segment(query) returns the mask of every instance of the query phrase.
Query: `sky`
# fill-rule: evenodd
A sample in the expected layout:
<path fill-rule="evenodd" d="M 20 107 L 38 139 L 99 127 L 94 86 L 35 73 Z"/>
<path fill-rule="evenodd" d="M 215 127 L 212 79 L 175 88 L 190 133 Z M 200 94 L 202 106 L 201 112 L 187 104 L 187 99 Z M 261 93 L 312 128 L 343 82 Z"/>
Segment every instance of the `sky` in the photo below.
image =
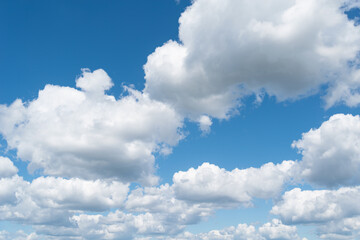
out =
<path fill-rule="evenodd" d="M 0 240 L 26 239 L 31 240 L 93 239 L 178 240 L 275 240 L 360 239 L 360 70 L 360 4 L 358 0 L 197 0 L 105 0 L 62 0 L 14 0 L 0 2 L 0 204 Z"/>

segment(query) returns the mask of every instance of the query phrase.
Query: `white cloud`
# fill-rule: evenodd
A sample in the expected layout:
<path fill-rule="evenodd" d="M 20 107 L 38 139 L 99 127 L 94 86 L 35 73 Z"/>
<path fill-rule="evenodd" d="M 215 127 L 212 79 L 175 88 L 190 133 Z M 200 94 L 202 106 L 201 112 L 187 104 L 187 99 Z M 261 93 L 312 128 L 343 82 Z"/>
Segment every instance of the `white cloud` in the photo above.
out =
<path fill-rule="evenodd" d="M 18 169 L 16 168 L 11 160 L 5 157 L 1 157 L 0 155 L 0 178 L 4 178 L 14 176 L 18 171 Z"/>
<path fill-rule="evenodd" d="M 360 187 L 348 187 L 344 188 L 341 188 L 337 190 L 303 190 L 296 188 L 284 194 L 281 201 L 279 202 L 272 208 L 271 213 L 279 215 L 284 222 L 293 224 L 298 223 L 324 223 L 360 215 L 360 208 L 359 204 L 360 198 Z"/>
<path fill-rule="evenodd" d="M 317 232 L 320 238 L 323 239 L 335 240 L 342 239 L 358 239 L 360 236 L 360 217 L 355 217 L 353 218 L 347 218 L 336 221 L 332 221 L 329 223 L 322 225 L 318 227 Z"/>
<path fill-rule="evenodd" d="M 151 98 L 172 104 L 181 112 L 195 119 L 204 114 L 218 118 L 227 118 L 231 111 L 239 105 L 238 99 L 250 93 L 258 94 L 265 91 L 270 95 L 276 96 L 279 100 L 292 99 L 316 92 L 320 86 L 329 84 L 328 93 L 326 99 L 328 107 L 341 100 L 352 107 L 360 103 L 359 90 L 359 73 L 355 64 L 349 64 L 349 62 L 357 62 L 360 48 L 360 26 L 355 26 L 353 21 L 348 19 L 344 11 L 359 4 L 349 0 L 305 0 L 301 1 L 291 0 L 273 0 L 266 3 L 259 0 L 250 1 L 238 0 L 195 0 L 181 16 L 179 31 L 180 42 L 169 41 L 152 53 L 144 67 L 146 82 L 145 92 L 150 94 Z"/>
<path fill-rule="evenodd" d="M 147 187 L 143 189 L 139 188 L 132 191 L 129 195 L 125 204 L 125 210 L 132 212 L 139 212 L 156 214 L 158 218 L 162 220 L 166 224 L 174 226 L 173 228 L 183 228 L 187 225 L 197 223 L 212 214 L 214 207 L 213 205 L 204 203 L 190 203 L 176 198 L 173 187 L 166 184 L 157 188 L 155 187 Z"/>
<path fill-rule="evenodd" d="M 135 236 L 157 236 L 165 234 L 170 235 L 179 231 L 179 226 L 167 224 L 159 219 L 155 215 L 148 213 L 135 215 L 131 214 L 127 214 L 120 211 L 115 211 L 105 216 L 99 215 L 90 215 L 82 214 L 78 216 L 74 216 L 72 220 L 78 227 L 80 235 L 86 239 L 134 239 Z"/>
<path fill-rule="evenodd" d="M 174 185 L 173 185 L 177 198 L 194 202 L 199 202 L 218 203 L 221 205 L 240 203 L 247 205 L 251 204 L 252 198 L 262 198 L 266 199 L 276 197 L 281 191 L 285 183 L 291 180 L 293 166 L 296 163 L 292 161 L 285 161 L 280 164 L 267 163 L 259 168 L 237 169 L 228 171 L 212 164 L 204 163 L 196 169 L 192 168 L 185 172 L 180 171 L 174 174 L 173 179 Z"/>
<path fill-rule="evenodd" d="M 66 226 L 68 227 L 73 224 L 68 219 L 75 214 L 84 211 L 106 211 L 112 208 L 118 208 L 123 206 L 128 192 L 128 185 L 124 184 L 120 182 L 99 180 L 94 181 L 77 179 L 66 179 L 50 177 L 42 177 L 35 179 L 31 182 L 27 182 L 17 175 L 10 178 L 0 178 L 0 220 L 13 221 L 26 224 Z"/>
<path fill-rule="evenodd" d="M 104 95 L 104 91 L 112 86 L 111 80 L 103 70 L 97 70 L 92 73 L 85 71 L 77 81 L 77 85 L 85 91 L 80 91 L 72 88 L 49 85 L 39 92 L 38 98 L 27 103 L 17 100 L 9 106 L 0 105 L 0 132 L 7 141 L 9 147 L 17 150 L 18 157 L 25 161 L 29 161 L 29 170 L 42 169 L 44 174 L 64 177 L 79 177 L 87 179 L 106 178 L 114 178 L 124 181 L 139 181 L 145 184 L 155 184 L 158 178 L 154 176 L 154 158 L 153 153 L 167 151 L 179 142 L 183 135 L 178 131 L 182 126 L 182 118 L 170 107 L 163 103 L 152 100 L 146 95 L 132 89 L 126 88 L 129 94 L 117 100 L 112 96 Z"/>
<path fill-rule="evenodd" d="M 251 197 L 269 198 L 275 196 L 281 191 L 284 182 L 288 177 L 295 162 L 286 161 L 276 165 L 269 163 L 258 169 L 252 168 L 242 170 L 236 169 L 230 172 L 213 165 L 205 163 L 196 170 L 192 169 L 174 174 L 174 185 L 165 184 L 158 187 L 149 187 L 133 189 L 128 196 L 128 185 L 119 182 L 100 180 L 84 180 L 75 178 L 67 179 L 51 177 L 39 177 L 30 182 L 25 181 L 17 175 L 10 178 L 4 178 L 0 181 L 8 181 L 0 185 L 0 220 L 12 221 L 32 225 L 37 234 L 45 239 L 121 239 L 150 238 L 169 239 L 175 237 L 175 239 L 241 239 L 297 239 L 296 228 L 285 226 L 278 220 L 265 224 L 257 230 L 251 225 L 242 224 L 219 231 L 215 230 L 202 234 L 182 233 L 187 225 L 195 224 L 207 218 L 217 209 L 221 208 L 236 207 L 240 204 L 250 204 Z M 197 181 L 192 183 L 195 189 L 200 188 L 206 189 L 195 199 L 179 199 L 178 196 L 187 196 L 182 185 L 179 190 L 179 184 L 187 183 L 185 179 L 190 174 Z M 224 181 L 218 183 L 220 187 L 227 187 L 234 188 L 232 192 L 222 191 L 214 185 L 213 193 L 198 179 L 211 175 L 206 168 L 213 170 L 214 179 L 208 182 L 212 184 L 220 179 Z M 100 214 L 93 215 L 84 212 L 104 211 L 116 208 L 117 210 L 106 215 Z M 245 201 L 241 195 L 249 197 Z M 230 201 L 218 201 L 225 198 Z M 235 196 L 240 195 L 240 200 Z M 215 191 L 219 191 L 216 197 Z M 205 198 L 208 193 L 209 199 Z"/>
<path fill-rule="evenodd" d="M 126 199 L 128 191 L 128 185 L 118 182 L 113 181 L 111 182 L 101 181 L 103 180 L 88 181 L 80 179 L 68 179 L 49 177 L 42 177 L 35 179 L 31 182 L 29 192 L 34 202 L 39 206 L 43 208 L 52 208 L 76 210 L 97 211 L 104 211 L 116 207 L 121 207 Z"/>
<path fill-rule="evenodd" d="M 337 114 L 332 116 L 329 120 L 324 122 L 318 129 L 312 129 L 308 132 L 303 134 L 300 140 L 293 142 L 292 146 L 298 148 L 303 156 L 302 161 L 299 165 L 302 177 L 306 180 L 315 184 L 328 186 L 347 185 L 353 185 L 360 184 L 360 116 Z"/>
<path fill-rule="evenodd" d="M 212 230 L 206 233 L 192 234 L 188 232 L 184 233 L 181 237 L 177 237 L 173 239 L 190 240 L 244 240 L 265 240 L 265 238 L 260 235 L 257 231 L 254 225 L 240 224 L 236 227 L 232 226 L 221 230 Z"/>
<path fill-rule="evenodd" d="M 240 224 L 236 227 L 232 226 L 221 230 L 213 230 L 206 233 L 193 234 L 189 232 L 179 232 L 179 226 L 166 224 L 166 222 L 157 218 L 158 215 L 149 213 L 136 215 L 127 214 L 120 211 L 116 211 L 105 216 L 101 215 L 89 215 L 83 214 L 73 217 L 72 220 L 77 226 L 79 235 L 86 239 L 134 239 L 143 240 L 147 239 L 178 240 L 300 240 L 297 230 L 295 226 L 287 226 L 277 219 L 273 219 L 272 222 L 265 224 L 257 229 L 254 225 Z M 301 239 L 306 240 L 306 238 Z"/>
<path fill-rule="evenodd" d="M 0 206 L 5 204 L 16 205 L 18 200 L 19 195 L 21 195 L 27 187 L 28 183 L 22 179 L 23 178 L 16 175 L 10 178 L 0 178 Z"/>
<path fill-rule="evenodd" d="M 282 222 L 278 219 L 274 219 L 270 222 L 265 224 L 259 228 L 259 231 L 261 235 L 267 239 L 271 239 L 284 240 L 289 239 L 293 240 L 297 239 L 301 240 L 297 233 L 297 229 L 296 226 L 289 226 L 282 224 Z"/>
<path fill-rule="evenodd" d="M 210 128 L 212 124 L 212 121 L 210 117 L 205 115 L 202 116 L 198 119 L 200 130 L 205 134 L 210 132 Z"/>
<path fill-rule="evenodd" d="M 92 72 L 88 69 L 82 69 L 83 73 L 80 77 L 76 79 L 76 86 L 81 89 L 85 92 L 92 94 L 99 95 L 101 96 L 104 95 L 104 91 L 109 90 L 113 85 L 113 83 L 111 79 L 103 69 L 99 69 Z"/>
<path fill-rule="evenodd" d="M 273 219 L 271 222 L 267 223 L 257 229 L 254 225 L 243 224 L 239 224 L 237 227 L 233 226 L 220 230 L 213 230 L 206 233 L 193 234 L 188 232 L 186 232 L 173 238 L 168 238 L 166 239 L 187 240 L 299 240 L 301 239 L 297 233 L 297 230 L 295 226 L 290 226 L 284 225 L 281 221 L 277 219 Z M 302 238 L 302 240 L 306 240 L 306 238 Z"/>

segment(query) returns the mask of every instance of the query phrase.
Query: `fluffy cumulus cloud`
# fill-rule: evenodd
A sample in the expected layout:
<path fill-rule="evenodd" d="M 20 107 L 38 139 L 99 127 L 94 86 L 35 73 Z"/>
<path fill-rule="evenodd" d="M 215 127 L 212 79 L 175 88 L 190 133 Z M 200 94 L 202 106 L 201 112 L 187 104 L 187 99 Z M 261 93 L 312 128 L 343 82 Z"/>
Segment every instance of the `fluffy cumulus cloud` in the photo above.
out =
<path fill-rule="evenodd" d="M 312 129 L 308 132 L 303 134 L 301 139 L 293 143 L 292 146 L 298 149 L 302 153 L 303 157 L 300 163 L 300 175 L 306 180 L 314 184 L 326 186 L 349 185 L 356 185 L 360 184 L 360 124 L 360 116 L 337 114 L 332 116 L 329 120 L 324 122 L 318 129 Z"/>
<path fill-rule="evenodd" d="M 285 223 L 325 223 L 337 220 L 340 220 L 360 215 L 360 207 L 358 203 L 360 200 L 360 187 L 346 187 L 335 190 L 303 190 L 296 188 L 285 193 L 282 198 L 271 210 L 272 213 L 280 216 Z"/>
<path fill-rule="evenodd" d="M 0 205 L 10 204 L 11 205 L 16 204 L 18 199 L 28 185 L 28 183 L 23 180 L 23 178 L 16 175 L 10 178 L 0 178 Z"/>
<path fill-rule="evenodd" d="M 0 156 L 0 178 L 5 177 L 10 177 L 14 175 L 18 172 L 18 169 L 16 168 L 11 160 L 7 158 L 3 157 Z"/>
<path fill-rule="evenodd" d="M 360 235 L 360 217 L 354 217 L 352 218 L 347 218 L 336 221 L 332 221 L 326 224 L 319 226 L 317 230 L 318 234 L 321 239 L 328 239 L 332 240 L 343 239 L 359 239 Z"/>
<path fill-rule="evenodd" d="M 32 180 L 30 186 L 29 193 L 37 204 L 42 207 L 47 207 L 65 209 L 95 211 L 104 211 L 112 208 L 121 206 L 126 198 L 128 191 L 128 186 L 120 182 L 113 181 L 111 182 L 101 181 L 103 180 L 88 181 L 80 179 L 68 179 L 48 177 L 47 178 L 42 177 Z"/>
<path fill-rule="evenodd" d="M 282 188 L 286 182 L 291 180 L 293 168 L 296 162 L 290 161 L 285 161 L 280 164 L 267 163 L 259 168 L 237 169 L 230 171 L 220 168 L 214 164 L 204 163 L 196 169 L 192 168 L 185 172 L 180 171 L 174 174 L 173 179 L 175 192 L 178 198 L 194 202 L 201 202 L 218 203 L 223 205 L 237 203 L 241 203 L 248 206 L 253 198 L 262 198 L 266 199 L 274 197 L 281 193 Z"/>
<path fill-rule="evenodd" d="M 289 226 L 282 224 L 281 220 L 275 219 L 274 219 L 270 222 L 265 224 L 261 227 L 259 229 L 260 234 L 266 238 L 264 239 L 276 239 L 281 240 L 292 239 L 296 240 L 297 239 L 301 240 L 300 239 L 299 235 L 297 233 L 297 228 L 294 226 Z"/>
<path fill-rule="evenodd" d="M 139 188 L 132 191 L 129 195 L 125 204 L 125 209 L 130 212 L 136 212 L 151 213 L 157 215 L 159 219 L 163 219 L 163 222 L 168 225 L 172 225 L 174 229 L 181 229 L 188 225 L 197 223 L 211 214 L 214 210 L 214 206 L 203 202 L 199 203 L 190 203 L 177 198 L 174 191 L 173 187 L 166 184 L 159 187 L 155 187 Z"/>
<path fill-rule="evenodd" d="M 67 226 L 71 225 L 69 218 L 77 212 L 86 211 L 104 211 L 120 207 L 123 205 L 128 193 L 128 186 L 119 182 L 107 182 L 99 180 L 94 181 L 77 179 L 67 179 L 48 177 L 42 177 L 35 179 L 31 182 L 23 180 L 23 178 L 16 175 L 10 178 L 0 178 L 0 220 L 15 221 L 22 223 L 41 225 L 52 225 Z"/>
<path fill-rule="evenodd" d="M 348 187 L 340 188 L 337 190 L 303 190 L 296 188 L 285 193 L 281 200 L 271 210 L 272 213 L 280 216 L 283 221 L 288 224 L 298 224 L 315 225 L 317 234 L 320 239 L 338 240 L 339 239 L 358 239 L 360 236 L 360 209 L 358 203 L 360 200 L 360 186 L 355 187 Z"/>
<path fill-rule="evenodd" d="M 16 149 L 18 157 L 25 161 L 29 161 L 29 171 L 40 169 L 46 175 L 73 177 L 79 177 L 87 179 L 106 178 L 112 178 L 124 181 L 136 181 L 148 184 L 156 183 L 157 177 L 154 176 L 154 152 L 168 152 L 172 145 L 176 145 L 183 135 L 178 131 L 182 126 L 182 118 L 170 107 L 163 103 L 152 100 L 147 95 L 128 88 L 128 95 L 117 100 L 112 96 L 104 94 L 113 84 L 110 78 L 102 69 L 91 72 L 84 70 L 82 75 L 77 79 L 77 85 L 81 90 L 68 87 L 49 85 L 39 92 L 38 98 L 24 103 L 18 99 L 9 106 L 0 105 L 0 132 L 7 141 L 9 148 Z"/>
<path fill-rule="evenodd" d="M 195 119 L 204 114 L 218 118 L 226 118 L 240 104 L 237 100 L 246 95 L 254 93 L 259 96 L 265 92 L 276 97 L 280 100 L 292 99 L 316 92 L 321 85 L 328 85 L 326 99 L 328 107 L 341 100 L 352 107 L 360 102 L 358 90 L 360 85 L 358 65 L 359 59 L 357 55 L 360 49 L 360 28 L 353 20 L 349 20 L 344 12 L 352 7 L 359 6 L 358 2 L 346 0 L 339 1 L 315 0 L 273 0 L 265 3 L 259 0 L 252 1 L 238 0 L 195 0 L 180 17 L 179 42 L 170 41 L 159 47 L 149 57 L 144 67 L 146 82 L 145 92 L 150 94 L 152 98 L 173 104 L 180 111 Z"/>

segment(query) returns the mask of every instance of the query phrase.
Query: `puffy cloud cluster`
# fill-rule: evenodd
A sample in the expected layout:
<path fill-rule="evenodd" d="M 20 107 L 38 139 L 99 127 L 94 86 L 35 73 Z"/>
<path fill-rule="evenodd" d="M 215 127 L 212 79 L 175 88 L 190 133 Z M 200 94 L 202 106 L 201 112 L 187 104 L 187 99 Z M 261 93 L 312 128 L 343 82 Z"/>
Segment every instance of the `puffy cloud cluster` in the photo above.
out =
<path fill-rule="evenodd" d="M 247 95 L 255 93 L 260 97 L 264 92 L 281 100 L 292 99 L 317 92 L 320 86 L 327 85 L 326 103 L 328 107 L 338 102 L 344 102 L 350 106 L 356 106 L 360 101 L 359 92 L 360 82 L 358 65 L 359 61 L 358 53 L 360 49 L 360 26 L 356 25 L 354 20 L 349 20 L 344 12 L 360 5 L 358 1 L 344 0 L 306 0 L 302 1 L 292 0 L 275 0 L 265 3 L 260 0 L 249 1 L 241 0 L 196 0 L 181 14 L 179 32 L 179 42 L 170 41 L 159 47 L 149 57 L 144 67 L 146 76 L 146 86 L 144 90 L 154 99 L 173 104 L 179 111 L 195 119 L 204 114 L 218 118 L 226 118 L 239 104 L 238 100 Z"/>
<path fill-rule="evenodd" d="M 87 180 L 76 178 L 65 179 L 58 177 L 39 177 L 29 182 L 16 175 L 0 178 L 0 220 L 13 221 L 32 225 L 38 235 L 45 236 L 52 236 L 56 239 L 78 238 L 93 239 L 130 239 L 140 236 L 157 236 L 164 240 L 168 236 L 183 236 L 183 231 L 187 225 L 195 224 L 209 217 L 216 209 L 234 207 L 241 205 L 251 205 L 251 198 L 270 198 L 278 195 L 289 176 L 287 171 L 291 172 L 294 162 L 284 161 L 283 163 L 275 165 L 271 163 L 263 165 L 260 169 L 252 168 L 240 170 L 227 171 L 211 164 L 205 163 L 197 169 L 190 169 L 186 172 L 174 173 L 174 185 L 165 184 L 158 187 L 147 187 L 134 189 L 129 193 L 129 185 L 120 182 L 111 180 Z M 269 235 L 271 239 L 275 239 L 276 233 L 271 233 L 283 224 L 274 221 L 271 225 L 266 224 L 256 233 L 244 225 L 240 225 L 234 230 L 228 229 L 221 232 L 214 231 L 209 233 L 210 239 L 215 234 L 243 237 L 256 236 L 260 239 Z M 186 184 L 190 184 L 196 189 L 204 189 L 199 195 L 195 195 L 196 199 L 188 198 L 194 193 Z M 201 236 L 189 235 L 189 239 L 207 239 L 207 234 Z M 101 214 L 88 214 L 88 212 L 104 212 L 113 209 L 118 209 L 105 215 Z M 213 184 L 221 179 L 226 182 L 218 182 L 218 187 L 211 188 L 207 184 Z M 221 187 L 229 188 L 225 191 L 220 191 Z M 212 175 L 214 179 L 203 179 Z M 4 162 L 9 163 L 9 159 L 3 158 Z M 285 228 L 286 233 L 293 230 Z M 189 183 L 190 175 L 193 180 Z M 14 172 L 17 172 L 16 166 Z"/>
<path fill-rule="evenodd" d="M 99 215 L 87 215 L 83 214 L 78 216 L 73 217 L 72 221 L 76 223 L 79 228 L 79 232 L 87 239 L 142 239 L 183 240 L 306 240 L 306 238 L 300 238 L 298 234 L 295 226 L 290 226 L 284 225 L 279 219 L 274 219 L 270 222 L 265 224 L 257 229 L 254 225 L 240 224 L 236 227 L 232 226 L 221 230 L 215 230 L 205 233 L 193 234 L 189 232 L 179 233 L 175 231 L 171 232 L 160 222 L 159 222 L 149 213 L 137 215 L 126 214 L 116 211 L 105 216 Z M 167 235 L 163 235 L 164 231 L 167 231 Z"/>
<path fill-rule="evenodd" d="M 290 226 L 284 225 L 279 219 L 274 219 L 270 222 L 266 223 L 262 226 L 257 229 L 254 225 L 240 224 L 236 227 L 232 226 L 221 230 L 213 230 L 207 233 L 193 234 L 187 232 L 173 239 L 182 240 L 291 240 L 306 240 L 306 238 L 300 238 L 298 234 L 295 226 Z"/>
<path fill-rule="evenodd" d="M 0 106 L 0 128 L 10 147 L 16 149 L 19 157 L 30 162 L 30 168 L 42 168 L 45 173 L 67 177 L 39 177 L 29 182 L 17 175 L 18 170 L 10 159 L 0 156 L 0 220 L 13 221 L 34 225 L 37 234 L 62 239 L 82 237 L 86 239 L 124 239 L 154 236 L 162 238 L 169 236 L 188 239 L 298 239 L 295 227 L 283 225 L 278 219 L 265 224 L 256 231 L 250 226 L 240 225 L 236 228 L 232 228 L 200 234 L 182 233 L 187 225 L 195 224 L 207 218 L 217 209 L 244 206 L 251 206 L 254 198 L 268 199 L 278 197 L 285 185 L 302 178 L 317 185 L 334 186 L 359 184 L 359 157 L 360 116 L 338 114 L 333 116 L 319 127 L 303 134 L 302 139 L 294 142 L 293 147 L 298 148 L 303 156 L 301 162 L 285 161 L 278 164 L 268 163 L 258 168 L 226 170 L 212 164 L 204 163 L 200 167 L 174 173 L 172 185 L 167 184 L 156 187 L 137 188 L 128 193 L 131 179 L 153 184 L 154 152 L 166 151 L 181 139 L 182 116 L 168 105 L 150 99 L 148 95 L 128 88 L 129 94 L 118 100 L 103 93 L 111 86 L 111 81 L 101 69 L 93 72 L 84 72 L 77 82 L 82 91 L 66 87 L 48 86 L 40 92 L 38 98 L 26 104 L 17 99 L 11 106 Z M 318 234 L 326 239 L 351 233 L 353 237 L 358 231 L 356 217 L 360 214 L 360 210 L 355 207 L 360 198 L 359 187 L 334 190 L 303 191 L 296 189 L 286 192 L 281 200 L 272 208 L 272 213 L 278 215 L 286 224 L 319 223 Z M 213 123 L 208 116 L 202 116 L 198 122 L 205 133 Z M 118 209 L 106 215 L 90 215 L 85 212 L 104 212 L 111 209 Z M 105 81 L 104 85 L 97 94 L 91 87 Z M 335 227 L 336 223 L 343 226 L 342 230 Z M 170 122 L 162 125 L 167 117 Z M 106 168 L 113 168 L 109 174 Z"/>
<path fill-rule="evenodd" d="M 298 149 L 303 156 L 302 160 L 300 164 L 301 177 L 310 182 L 319 185 L 327 186 L 350 185 L 360 185 L 360 179 L 360 117 L 351 115 L 337 114 L 332 116 L 329 120 L 324 122 L 318 129 L 312 129 L 308 132 L 303 134 L 300 140 L 293 142 L 292 146 Z"/>
<path fill-rule="evenodd" d="M 170 107 L 163 103 L 152 100 L 147 95 L 128 88 L 128 95 L 117 100 L 112 96 L 103 93 L 112 86 L 112 81 L 102 69 L 92 72 L 85 70 L 77 81 L 77 85 L 81 90 L 65 87 L 49 85 L 40 91 L 37 99 L 24 103 L 18 99 L 9 106 L 0 105 L 0 132 L 7 141 L 9 148 L 16 149 L 18 157 L 25 161 L 29 161 L 29 170 L 33 171 L 38 169 L 42 170 L 44 174 L 65 177 L 80 177 L 85 179 L 110 178 L 126 181 L 136 181 L 148 184 L 155 184 L 158 178 L 154 176 L 154 152 L 169 152 L 170 147 L 177 144 L 182 137 L 180 130 L 182 126 L 182 118 Z"/>
<path fill-rule="evenodd" d="M 120 182 L 100 180 L 85 180 L 74 178 L 68 179 L 49 177 L 39 177 L 30 182 L 26 181 L 18 175 L 11 176 L 13 177 L 0 178 L 0 220 L 15 221 L 22 223 L 41 225 L 53 225 L 66 226 L 71 225 L 69 218 L 75 213 L 81 211 L 104 211 L 123 206 L 129 190 L 128 185 Z"/>

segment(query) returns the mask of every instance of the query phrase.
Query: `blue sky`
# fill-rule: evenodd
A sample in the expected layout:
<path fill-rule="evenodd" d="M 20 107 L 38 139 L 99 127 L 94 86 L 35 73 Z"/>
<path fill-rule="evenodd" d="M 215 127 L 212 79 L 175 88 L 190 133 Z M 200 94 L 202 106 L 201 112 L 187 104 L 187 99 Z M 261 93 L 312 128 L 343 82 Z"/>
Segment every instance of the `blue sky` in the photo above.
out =
<path fill-rule="evenodd" d="M 0 1 L 0 67 L 1 73 L 0 102 L 0 239 L 282 239 L 357 239 L 360 235 L 360 210 L 356 203 L 360 200 L 360 121 L 359 115 L 360 94 L 360 47 L 359 2 L 352 0 L 333 1 L 313 0 L 300 1 L 271 0 L 267 5 L 258 0 L 252 2 L 229 0 L 194 0 L 76 1 L 16 1 Z"/>

